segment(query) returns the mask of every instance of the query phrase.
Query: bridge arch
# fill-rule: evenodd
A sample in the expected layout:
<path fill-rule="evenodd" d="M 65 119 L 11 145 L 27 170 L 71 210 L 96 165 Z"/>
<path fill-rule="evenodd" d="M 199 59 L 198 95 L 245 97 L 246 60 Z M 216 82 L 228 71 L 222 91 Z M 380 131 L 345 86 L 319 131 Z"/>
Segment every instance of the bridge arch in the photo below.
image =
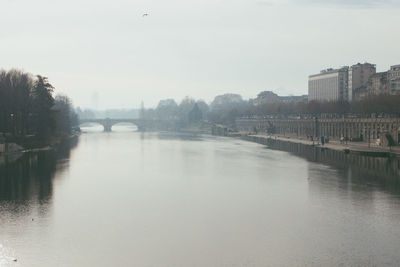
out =
<path fill-rule="evenodd" d="M 94 121 L 92 122 L 86 121 L 84 122 L 80 122 L 79 126 L 83 132 L 104 132 L 105 130 L 104 125 L 98 122 Z"/>
<path fill-rule="evenodd" d="M 102 125 L 104 129 L 102 129 L 106 132 L 111 132 L 114 125 L 122 123 L 128 123 L 136 126 L 138 130 L 141 129 L 140 120 L 138 119 L 114 119 L 107 118 L 103 119 L 81 119 L 80 122 L 81 125 L 87 123 L 96 123 Z"/>

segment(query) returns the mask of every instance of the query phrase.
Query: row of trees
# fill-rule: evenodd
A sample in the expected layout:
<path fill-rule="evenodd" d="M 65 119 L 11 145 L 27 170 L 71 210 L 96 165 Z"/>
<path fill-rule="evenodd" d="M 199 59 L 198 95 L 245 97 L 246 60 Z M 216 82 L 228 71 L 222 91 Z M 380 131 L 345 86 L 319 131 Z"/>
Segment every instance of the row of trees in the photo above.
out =
<path fill-rule="evenodd" d="M 14 69 L 8 71 L 0 70 L 0 132 L 4 134 L 8 133 L 15 137 L 22 137 L 28 135 L 33 135 L 39 139 L 44 140 L 49 139 L 50 137 L 70 134 L 72 127 L 78 124 L 78 119 L 72 108 L 71 100 L 66 96 L 63 95 L 53 96 L 55 88 L 50 84 L 47 78 L 39 75 L 35 76 L 29 73 Z"/>
<path fill-rule="evenodd" d="M 156 119 L 164 121 L 170 121 L 174 122 L 181 127 L 184 127 L 191 124 L 196 123 L 202 120 L 206 120 L 209 110 L 209 106 L 202 100 L 197 100 L 197 101 L 189 97 L 185 97 L 178 106 L 175 100 L 169 99 L 161 100 L 158 105 L 155 109 L 148 109 L 141 111 L 141 117 L 144 119 Z"/>
<path fill-rule="evenodd" d="M 309 102 L 305 101 L 297 102 L 278 102 L 259 105 L 253 105 L 250 101 L 239 106 L 233 106 L 215 110 L 214 108 L 208 115 L 209 120 L 216 123 L 228 124 L 233 124 L 235 119 L 239 117 L 261 117 L 272 116 L 277 117 L 300 116 L 306 117 L 309 116 L 313 117 L 330 116 L 351 116 L 368 117 L 374 115 L 393 116 L 400 117 L 400 95 L 379 95 L 377 96 L 371 96 L 359 101 L 348 102 L 344 101 L 330 102 L 321 102 L 313 101 Z"/>
<path fill-rule="evenodd" d="M 387 116 L 400 116 L 400 95 L 385 95 L 371 96 L 362 100 L 350 102 L 342 101 L 331 102 L 303 101 L 292 102 L 274 101 L 267 103 L 256 105 L 251 100 L 247 101 L 243 100 L 240 95 L 234 94 L 226 94 L 215 97 L 209 107 L 203 100 L 196 101 L 192 98 L 186 97 L 179 105 L 172 99 L 161 100 L 156 109 L 150 109 L 146 110 L 145 114 L 148 119 L 155 118 L 162 120 L 172 120 L 179 121 L 183 126 L 199 120 L 207 120 L 214 123 L 233 125 L 236 118 L 243 117 L 266 117 L 268 116 L 281 117 L 295 116 L 300 117 L 342 116 L 346 115 L 354 116 L 367 117 L 376 114 Z"/>
<path fill-rule="evenodd" d="M 292 97 L 291 101 L 285 100 L 289 97 L 279 97 L 271 92 L 264 97 L 263 101 L 255 101 L 253 98 L 247 101 L 237 94 L 227 94 L 216 96 L 209 106 L 204 100 L 198 100 L 188 97 L 184 98 L 179 104 L 173 99 L 166 99 L 159 101 L 158 106 L 153 109 L 143 109 L 139 112 L 139 117 L 148 120 L 158 120 L 169 123 L 165 124 L 172 128 L 177 129 L 202 121 L 207 121 L 220 124 L 231 125 L 235 123 L 236 118 L 243 117 L 266 117 L 270 116 L 279 117 L 287 117 L 291 116 L 302 117 L 316 117 L 329 116 L 334 117 L 346 115 L 367 117 L 373 114 L 385 114 L 385 116 L 400 116 L 400 96 L 384 95 L 367 97 L 361 101 L 345 102 L 346 101 L 328 102 L 318 102 L 314 101 L 308 102 L 305 97 Z M 98 111 L 83 110 L 77 109 L 78 114 L 81 118 L 108 117 L 114 113 L 120 119 L 124 115 L 131 116 L 133 112 L 121 111 L 106 111 L 100 116 Z"/>

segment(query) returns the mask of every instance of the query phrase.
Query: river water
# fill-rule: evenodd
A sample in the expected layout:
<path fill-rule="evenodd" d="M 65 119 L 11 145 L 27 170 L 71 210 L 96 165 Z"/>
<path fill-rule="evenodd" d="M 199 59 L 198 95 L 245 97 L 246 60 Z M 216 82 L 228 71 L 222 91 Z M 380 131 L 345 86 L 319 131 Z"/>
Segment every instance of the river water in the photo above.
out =
<path fill-rule="evenodd" d="M 400 262 L 400 187 L 396 176 L 387 178 L 383 173 L 357 172 L 350 168 L 313 161 L 292 153 L 269 149 L 262 145 L 235 139 L 214 137 L 130 132 L 121 130 L 110 133 L 94 132 L 82 134 L 71 149 L 64 147 L 55 152 L 46 152 L 17 156 L 0 161 L 0 266 L 232 266 L 397 266 Z"/>

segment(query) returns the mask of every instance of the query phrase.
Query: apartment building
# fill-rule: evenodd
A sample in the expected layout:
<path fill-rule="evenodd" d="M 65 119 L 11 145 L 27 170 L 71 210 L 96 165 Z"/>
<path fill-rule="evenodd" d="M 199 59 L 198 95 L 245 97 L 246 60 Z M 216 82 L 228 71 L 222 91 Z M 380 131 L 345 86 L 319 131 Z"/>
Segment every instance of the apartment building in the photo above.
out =
<path fill-rule="evenodd" d="M 390 94 L 395 95 L 400 95 L 400 64 L 398 65 L 391 66 L 390 70 L 388 72 L 388 77 L 390 85 Z"/>
<path fill-rule="evenodd" d="M 364 64 L 359 63 L 350 67 L 348 73 L 348 88 L 347 99 L 348 101 L 352 101 L 354 97 L 354 94 L 356 90 L 362 88 L 366 88 L 369 81 L 372 75 L 376 74 L 376 65 L 368 63 L 364 63 Z"/>
<path fill-rule="evenodd" d="M 357 94 L 357 98 L 368 94 L 367 91 L 367 86 L 369 83 L 371 77 L 376 74 L 376 65 L 368 63 L 358 63 L 350 67 L 346 66 L 339 69 L 329 69 L 321 71 L 319 74 L 311 75 L 310 74 L 308 83 L 309 89 L 309 101 L 352 101 Z"/>
<path fill-rule="evenodd" d="M 308 101 L 331 101 L 346 100 L 348 91 L 348 67 L 343 67 L 339 69 L 332 69 L 322 70 L 319 74 L 311 75 L 309 76 L 308 85 Z"/>

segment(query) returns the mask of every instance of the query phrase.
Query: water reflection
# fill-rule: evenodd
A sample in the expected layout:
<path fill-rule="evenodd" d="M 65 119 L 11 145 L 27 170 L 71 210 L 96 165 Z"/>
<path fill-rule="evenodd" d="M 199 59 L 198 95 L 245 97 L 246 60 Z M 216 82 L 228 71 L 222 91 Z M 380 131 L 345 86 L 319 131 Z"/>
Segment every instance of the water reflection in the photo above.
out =
<path fill-rule="evenodd" d="M 0 164 L 0 201 L 28 201 L 32 200 L 47 201 L 52 197 L 52 180 L 56 171 L 59 171 L 67 167 L 68 165 L 64 160 L 69 158 L 70 154 L 71 148 L 77 145 L 78 140 L 77 138 L 58 146 L 55 150 L 41 151 L 37 152 L 13 154 L 11 155 L 2 157 Z"/>
<path fill-rule="evenodd" d="M 305 158 L 311 162 L 322 163 L 326 166 L 330 166 L 332 169 L 325 169 L 321 170 L 315 167 L 316 165 L 310 165 L 310 180 L 314 177 L 328 177 L 330 171 L 334 171 L 337 178 L 343 180 L 338 182 L 338 185 L 344 185 L 348 183 L 352 184 L 356 183 L 365 186 L 377 186 L 381 189 L 392 193 L 400 195 L 400 158 L 393 158 L 371 157 L 353 154 L 347 154 L 341 151 L 338 151 L 288 142 L 275 142 L 273 139 L 268 145 L 269 148 L 283 150 Z"/>
<path fill-rule="evenodd" d="M 138 131 L 138 127 L 135 125 L 131 123 L 120 122 L 122 123 L 118 123 L 112 126 L 112 131 L 115 132 L 134 132 Z"/>
<path fill-rule="evenodd" d="M 199 134 L 188 133 L 184 133 L 166 132 L 160 132 L 157 134 L 157 138 L 161 140 L 171 140 L 190 141 L 200 141 L 204 140 L 204 137 L 203 136 Z"/>
<path fill-rule="evenodd" d="M 59 149 L 52 160 L 51 155 L 34 158 L 25 155 L 11 164 L 14 168 L 7 173 L 17 178 L 14 182 L 10 177 L 0 180 L 14 193 L 9 195 L 3 190 L 0 205 L 0 242 L 4 249 L 0 251 L 0 266 L 3 259 L 18 258 L 18 264 L 25 266 L 328 266 L 395 266 L 400 260 L 398 252 L 400 232 L 400 197 L 386 192 L 391 190 L 385 179 L 357 173 L 358 167 L 341 156 L 295 148 L 293 153 L 307 157 L 309 161 L 285 152 L 267 149 L 261 145 L 236 139 L 201 136 L 193 137 L 152 133 L 113 133 L 82 134 L 79 145 L 68 157 L 69 149 Z M 337 163 L 326 163 L 328 156 L 338 158 Z M 42 160 L 53 162 L 47 165 Z M 7 170 L 2 166 L 2 174 Z"/>

